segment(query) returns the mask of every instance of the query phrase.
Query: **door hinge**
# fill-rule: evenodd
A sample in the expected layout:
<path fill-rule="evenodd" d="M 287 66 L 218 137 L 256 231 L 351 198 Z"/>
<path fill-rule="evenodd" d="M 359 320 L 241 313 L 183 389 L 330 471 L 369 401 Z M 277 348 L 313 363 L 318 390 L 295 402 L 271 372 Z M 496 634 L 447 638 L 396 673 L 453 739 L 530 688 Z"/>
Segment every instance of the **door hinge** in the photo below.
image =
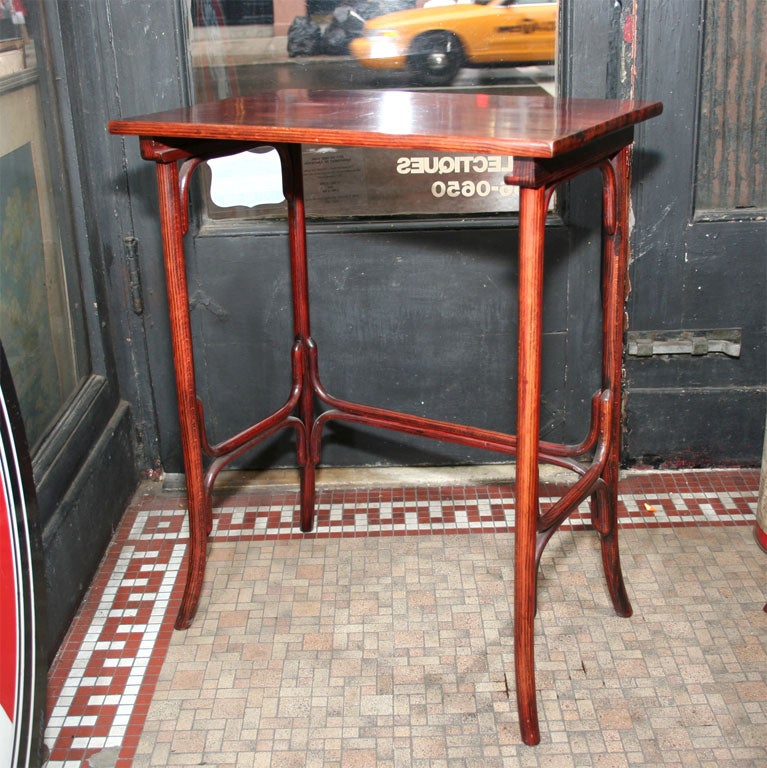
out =
<path fill-rule="evenodd" d="M 131 304 L 134 313 L 141 316 L 144 310 L 141 286 L 141 281 L 139 259 L 139 242 L 137 238 L 133 236 L 127 236 L 123 238 L 124 255 L 127 267 Z"/>
<path fill-rule="evenodd" d="M 714 354 L 722 354 L 735 358 L 740 358 L 742 329 L 714 329 L 708 330 L 633 331 L 628 333 L 628 355 L 632 357 L 645 358 L 654 356 L 677 355 L 704 356 Z"/>

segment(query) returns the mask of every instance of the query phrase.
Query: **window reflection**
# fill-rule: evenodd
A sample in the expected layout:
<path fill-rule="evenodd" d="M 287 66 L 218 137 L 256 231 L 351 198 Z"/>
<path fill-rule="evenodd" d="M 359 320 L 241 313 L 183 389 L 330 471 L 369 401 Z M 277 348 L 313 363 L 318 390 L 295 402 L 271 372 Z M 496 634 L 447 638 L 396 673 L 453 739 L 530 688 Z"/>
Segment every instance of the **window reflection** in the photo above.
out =
<path fill-rule="evenodd" d="M 187 0 L 190 4 L 190 32 L 195 100 L 200 102 L 282 88 L 315 89 L 416 89 L 431 88 L 533 95 L 555 94 L 555 66 L 559 4 L 554 0 L 349 0 L 289 0 L 271 3 L 248 0 Z M 322 162 L 331 156 L 307 152 L 307 164 L 324 179 L 320 189 L 307 189 L 307 215 L 324 217 L 490 213 L 516 209 L 515 194 L 468 195 L 469 189 L 496 189 L 503 185 L 502 179 L 469 176 L 442 180 L 468 193 L 455 196 L 425 194 L 396 170 L 401 153 L 384 150 L 335 149 L 338 169 L 355 169 L 342 180 L 357 187 L 318 201 L 312 194 L 335 189 Z M 232 208 L 208 205 L 207 213 L 213 218 L 257 218 L 280 215 L 274 205 Z M 376 179 L 377 190 L 365 189 L 365 178 Z M 393 108 L 391 120 L 400 123 L 406 117 Z M 345 205 L 354 200 L 353 211 Z"/>
<path fill-rule="evenodd" d="M 19 399 L 29 442 L 34 448 L 45 435 L 63 405 L 74 392 L 80 379 L 65 274 L 45 129 L 46 111 L 42 107 L 38 68 L 39 42 L 29 35 L 26 11 L 38 4 L 28 0 L 24 3 L 0 3 L 0 332 Z"/>
<path fill-rule="evenodd" d="M 416 85 L 443 86 L 452 84 L 465 67 L 519 66 L 551 63 L 555 59 L 557 8 L 556 2 L 525 3 L 518 0 L 489 0 L 483 3 L 447 2 L 432 0 L 425 7 L 381 15 L 366 21 L 359 34 L 348 44 L 352 55 L 364 67 L 385 72 L 403 73 Z"/>

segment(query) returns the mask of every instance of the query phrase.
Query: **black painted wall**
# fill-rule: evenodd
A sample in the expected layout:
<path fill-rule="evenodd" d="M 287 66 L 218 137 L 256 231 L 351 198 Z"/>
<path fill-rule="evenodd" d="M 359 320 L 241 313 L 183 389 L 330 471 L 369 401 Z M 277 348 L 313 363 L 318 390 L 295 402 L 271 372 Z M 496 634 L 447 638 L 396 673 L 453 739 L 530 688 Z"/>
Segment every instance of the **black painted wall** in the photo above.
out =
<path fill-rule="evenodd" d="M 667 104 L 664 116 L 638 131 L 635 151 L 632 292 L 629 301 L 629 330 L 741 327 L 746 344 L 739 361 L 718 358 L 627 360 L 625 463 L 665 465 L 755 463 L 759 461 L 765 396 L 764 222 L 720 230 L 716 240 L 696 233 L 690 204 L 700 43 L 698 3 L 659 2 L 634 6 L 583 0 L 563 1 L 562 92 L 573 96 L 661 98 Z M 513 216 L 492 221 L 317 225 L 309 233 L 314 332 L 320 345 L 322 374 L 330 390 L 374 404 L 513 430 L 514 418 L 510 397 L 515 353 L 515 250 Z M 287 239 L 282 229 L 268 225 L 240 234 L 192 226 L 188 249 L 199 384 L 213 439 L 224 437 L 283 401 L 287 391 L 285 368 L 290 341 L 287 275 Z M 584 430 L 586 404 L 596 383 L 599 237 L 599 205 L 595 178 L 583 178 L 564 190 L 548 236 L 544 424 L 550 437 L 574 439 Z M 145 307 L 143 322 L 147 373 L 137 359 L 136 370 L 147 381 L 136 388 L 147 455 L 167 472 L 182 471 L 151 170 L 137 159 L 137 142 L 127 141 L 125 154 L 133 235 L 139 240 Z M 120 84 L 119 116 L 164 107 L 188 94 L 172 87 L 172 78 L 183 78 L 183 67 L 166 52 L 166 70 L 161 70 L 162 50 L 135 37 L 133 11 L 115 2 L 111 15 L 114 38 L 130 37 L 115 53 Z M 324 462 L 334 465 L 459 463 L 502 459 L 451 446 L 428 446 L 414 439 L 384 435 L 374 441 L 364 430 L 347 426 L 330 432 Z M 294 464 L 287 436 L 240 460 L 239 467 Z M 160 70 L 164 79 L 149 91 L 141 89 Z M 147 65 L 135 55 L 142 45 L 151 45 Z M 156 423 L 146 408 L 153 403 Z"/>
<path fill-rule="evenodd" d="M 494 429 L 513 431 L 515 423 L 517 239 L 515 229 L 462 227 L 445 223 L 439 227 L 384 231 L 324 228 L 309 229 L 309 251 L 313 334 L 319 347 L 321 376 L 330 393 L 361 402 Z M 207 426 L 216 441 L 245 427 L 249 414 L 260 418 L 281 405 L 289 392 L 289 351 L 292 341 L 286 238 L 282 235 L 260 236 L 197 237 L 190 259 L 193 325 L 199 342 L 196 363 L 199 389 L 205 394 Z M 594 324 L 598 298 L 596 276 L 591 272 L 590 301 L 574 300 L 577 323 L 571 323 L 568 285 L 587 282 L 590 271 L 567 257 L 571 233 L 560 224 L 551 227 L 548 234 L 546 291 L 552 298 L 545 315 L 544 432 L 551 440 L 581 438 L 589 410 L 582 408 L 598 385 L 598 360 L 593 342 L 582 348 L 577 339 L 582 321 Z M 503 460 L 502 456 L 451 445 L 436 445 L 406 436 L 380 433 L 374 438 L 366 429 L 347 425 L 329 427 L 322 461 L 335 466 L 456 464 Z M 243 466 L 293 465 L 290 434 L 241 462 Z"/>
<path fill-rule="evenodd" d="M 696 154 L 714 151 L 698 139 L 698 102 L 702 72 L 705 26 L 701 23 L 703 4 L 668 0 L 644 3 L 638 22 L 636 97 L 664 100 L 664 115 L 640 128 L 636 157 L 634 208 L 637 220 L 631 274 L 633 288 L 628 307 L 632 331 L 740 329 L 743 347 L 738 359 L 715 353 L 703 356 L 679 355 L 627 360 L 628 397 L 626 412 L 625 454 L 632 463 L 677 467 L 690 466 L 760 464 L 767 395 L 767 212 L 723 211 L 720 221 L 703 221 L 694 209 Z M 759 33 L 762 58 L 767 54 L 764 24 Z"/>

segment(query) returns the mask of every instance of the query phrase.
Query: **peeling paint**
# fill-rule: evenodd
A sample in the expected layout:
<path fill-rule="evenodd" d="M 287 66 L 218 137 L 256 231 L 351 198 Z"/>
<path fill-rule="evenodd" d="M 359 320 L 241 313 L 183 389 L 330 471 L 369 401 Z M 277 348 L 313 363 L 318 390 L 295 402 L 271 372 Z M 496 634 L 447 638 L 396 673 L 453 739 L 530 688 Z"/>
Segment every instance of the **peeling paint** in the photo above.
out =
<path fill-rule="evenodd" d="M 625 16 L 623 31 L 623 39 L 626 44 L 633 45 L 635 41 L 636 27 L 636 18 L 634 13 L 629 13 Z"/>
<path fill-rule="evenodd" d="M 219 320 L 225 321 L 229 319 L 230 313 L 202 290 L 197 290 L 190 298 L 189 305 L 191 309 L 201 308 L 206 310 Z"/>

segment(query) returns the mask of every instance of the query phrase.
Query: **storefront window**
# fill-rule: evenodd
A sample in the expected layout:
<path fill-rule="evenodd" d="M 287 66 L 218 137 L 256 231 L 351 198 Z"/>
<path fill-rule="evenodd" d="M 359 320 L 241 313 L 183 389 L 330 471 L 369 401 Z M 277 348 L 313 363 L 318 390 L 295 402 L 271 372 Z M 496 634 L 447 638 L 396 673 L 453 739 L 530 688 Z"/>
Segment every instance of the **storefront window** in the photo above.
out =
<path fill-rule="evenodd" d="M 554 95 L 559 4 L 551 0 L 478 0 L 362 0 L 346 2 L 327 0 L 290 0 L 278 3 L 249 0 L 189 0 L 190 36 L 195 101 L 201 102 L 279 88 L 312 89 L 451 89 L 465 92 Z M 351 217 L 477 215 L 518 210 L 517 190 L 503 184 L 509 158 L 335 147 L 313 147 L 303 150 L 308 217 L 326 219 Z M 208 164 L 206 215 L 208 219 L 263 219 L 285 215 L 279 200 L 253 198 L 253 172 L 273 173 L 277 158 L 264 151 L 246 154 L 233 163 L 222 160 Z M 396 94 L 392 94 L 392 120 L 398 120 Z"/>
<path fill-rule="evenodd" d="M 86 362 L 82 352 L 78 353 L 65 269 L 61 236 L 49 152 L 50 132 L 46 124 L 51 112 L 43 108 L 40 82 L 42 47 L 26 11 L 39 10 L 39 4 L 25 0 L 24 5 L 13 0 L 0 0 L 0 333 L 20 402 L 29 444 L 35 447 L 44 438 L 60 410 L 76 389 Z"/>

